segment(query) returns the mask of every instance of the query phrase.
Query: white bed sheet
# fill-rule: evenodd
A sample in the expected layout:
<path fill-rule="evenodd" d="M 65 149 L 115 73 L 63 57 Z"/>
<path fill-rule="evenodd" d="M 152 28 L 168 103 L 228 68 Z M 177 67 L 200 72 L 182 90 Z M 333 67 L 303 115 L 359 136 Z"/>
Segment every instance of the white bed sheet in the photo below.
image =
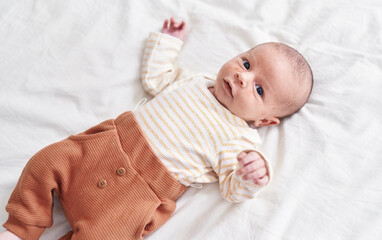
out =
<path fill-rule="evenodd" d="M 379 0 L 353 1 L 338 0 L 322 1 L 291 0 L 221 1 L 217 0 L 197 1 L 154 1 L 112 0 L 108 1 L 74 0 L 25 1 L 0 1 L 0 223 L 6 220 L 5 206 L 24 165 L 33 154 L 45 146 L 133 108 L 140 99 L 146 96 L 139 81 L 139 70 L 144 40 L 150 31 L 159 31 L 164 18 L 173 16 L 188 23 L 188 35 L 177 63 L 194 70 L 216 73 L 225 61 L 259 43 L 270 41 L 281 41 L 294 47 L 303 53 L 311 64 L 315 76 L 314 90 L 308 103 L 300 112 L 284 120 L 279 126 L 263 128 L 258 131 L 264 140 L 262 151 L 266 153 L 274 169 L 273 183 L 255 199 L 241 204 L 231 204 L 221 199 L 217 184 L 204 185 L 203 190 L 191 189 L 178 200 L 178 208 L 172 219 L 146 239 L 265 239 L 380 239 L 382 235 L 382 146 L 381 138 L 382 98 L 382 4 Z M 42 239 L 56 239 L 70 229 L 56 198 L 54 210 L 54 226 L 45 232 Z"/>

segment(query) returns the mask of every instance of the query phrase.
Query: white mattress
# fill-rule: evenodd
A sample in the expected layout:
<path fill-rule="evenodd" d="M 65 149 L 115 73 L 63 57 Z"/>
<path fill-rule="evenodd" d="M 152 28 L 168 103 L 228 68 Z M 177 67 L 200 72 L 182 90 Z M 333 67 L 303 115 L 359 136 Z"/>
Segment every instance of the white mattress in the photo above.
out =
<path fill-rule="evenodd" d="M 291 45 L 303 53 L 311 64 L 315 76 L 314 90 L 308 103 L 302 110 L 275 127 L 268 127 L 258 130 L 264 141 L 261 151 L 267 155 L 274 169 L 273 183 L 255 199 L 239 204 L 231 204 L 220 198 L 217 184 L 204 185 L 203 189 L 191 189 L 179 199 L 176 212 L 171 220 L 147 238 L 151 240 L 176 239 L 257 239 L 265 240 L 280 239 L 379 239 L 382 235 L 382 148 L 381 136 L 382 96 L 382 2 L 377 0 L 354 1 L 336 0 L 324 1 L 286 0 L 250 1 L 222 1 L 216 0 L 200 1 L 122 1 L 60 0 L 36 1 L 0 1 L 0 223 L 7 219 L 5 206 L 26 162 L 36 152 L 45 146 L 133 108 L 141 98 L 146 96 L 139 81 L 140 63 L 145 39 L 150 31 L 159 31 L 165 18 L 173 16 L 188 23 L 188 35 L 177 63 L 194 70 L 216 73 L 225 61 L 257 44 L 269 41 L 279 41 Z M 42 239 L 56 239 L 71 229 L 56 198 L 54 210 L 54 225 L 44 233 Z"/>

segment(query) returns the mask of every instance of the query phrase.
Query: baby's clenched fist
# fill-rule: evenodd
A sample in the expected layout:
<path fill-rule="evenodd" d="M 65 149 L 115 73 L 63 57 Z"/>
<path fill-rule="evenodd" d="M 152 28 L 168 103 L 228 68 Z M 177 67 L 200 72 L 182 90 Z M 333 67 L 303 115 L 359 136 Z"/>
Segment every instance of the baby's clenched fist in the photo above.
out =
<path fill-rule="evenodd" d="M 266 185 L 269 181 L 269 174 L 266 167 L 265 162 L 265 161 L 261 156 L 261 155 L 254 151 L 250 151 L 248 152 L 241 152 L 238 156 L 238 161 L 241 168 L 237 170 L 237 174 L 242 176 L 243 180 L 253 180 L 254 183 L 261 186 Z"/>

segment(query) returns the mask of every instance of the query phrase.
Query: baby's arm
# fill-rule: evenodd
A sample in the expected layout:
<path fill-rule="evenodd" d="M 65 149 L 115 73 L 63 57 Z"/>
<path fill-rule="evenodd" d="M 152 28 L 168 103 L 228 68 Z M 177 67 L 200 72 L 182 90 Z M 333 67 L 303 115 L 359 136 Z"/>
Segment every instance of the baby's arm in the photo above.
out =
<path fill-rule="evenodd" d="M 174 63 L 182 46 L 186 31 L 185 26 L 186 26 L 185 22 L 176 23 L 172 17 L 170 20 L 165 20 L 163 26 L 161 33 L 150 33 L 149 37 L 146 42 L 143 57 L 141 73 L 141 80 L 144 88 L 150 95 L 155 96 L 171 85 L 170 89 L 174 89 L 183 84 L 186 79 L 190 79 L 192 72 L 185 68 L 175 66 Z"/>
<path fill-rule="evenodd" d="M 270 165 L 262 153 L 257 150 L 257 146 L 261 143 L 250 136 L 249 138 L 243 136 L 241 137 L 232 139 L 224 144 L 221 148 L 213 165 L 214 170 L 217 174 L 219 178 L 219 185 L 221 192 L 221 196 L 226 200 L 230 202 L 241 202 L 252 198 L 262 189 L 269 184 L 272 173 Z"/>
<path fill-rule="evenodd" d="M 2 231 L 4 232 L 0 232 L 0 240 L 23 240 L 20 238 L 16 235 L 9 231 Z"/>

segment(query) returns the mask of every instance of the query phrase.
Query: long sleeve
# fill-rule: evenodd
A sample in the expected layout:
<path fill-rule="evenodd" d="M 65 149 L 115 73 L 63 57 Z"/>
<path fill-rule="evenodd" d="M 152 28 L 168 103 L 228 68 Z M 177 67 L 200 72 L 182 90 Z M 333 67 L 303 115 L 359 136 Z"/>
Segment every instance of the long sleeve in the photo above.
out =
<path fill-rule="evenodd" d="M 141 69 L 141 80 L 144 88 L 150 95 L 155 96 L 164 90 L 169 91 L 178 87 L 194 77 L 194 73 L 185 68 L 176 66 L 173 64 L 176 59 L 184 41 L 166 34 L 156 33 L 150 33 L 145 46 Z"/>
<path fill-rule="evenodd" d="M 264 186 L 259 186 L 254 184 L 252 180 L 243 180 L 241 176 L 237 175 L 236 172 L 240 167 L 238 163 L 237 157 L 241 152 L 246 151 L 255 151 L 261 155 L 265 161 L 270 180 L 272 176 L 272 170 L 270 165 L 263 154 L 256 149 L 258 144 L 253 142 L 245 137 L 240 137 L 242 138 L 233 139 L 226 143 L 220 151 L 217 156 L 216 161 L 213 167 L 219 178 L 219 184 L 221 192 L 222 197 L 226 200 L 230 202 L 239 202 L 253 198 Z"/>
<path fill-rule="evenodd" d="M 54 150 L 60 143 L 56 143 L 46 147 L 34 155 L 27 164 L 23 171 L 15 189 L 12 194 L 6 208 L 9 214 L 9 218 L 3 226 L 23 239 L 38 239 L 45 229 L 52 226 L 53 221 L 52 217 L 53 195 L 53 191 L 57 191 L 57 190 L 62 178 L 62 170 L 58 170 L 54 163 L 51 159 L 57 158 L 57 156 L 53 154 Z"/>

